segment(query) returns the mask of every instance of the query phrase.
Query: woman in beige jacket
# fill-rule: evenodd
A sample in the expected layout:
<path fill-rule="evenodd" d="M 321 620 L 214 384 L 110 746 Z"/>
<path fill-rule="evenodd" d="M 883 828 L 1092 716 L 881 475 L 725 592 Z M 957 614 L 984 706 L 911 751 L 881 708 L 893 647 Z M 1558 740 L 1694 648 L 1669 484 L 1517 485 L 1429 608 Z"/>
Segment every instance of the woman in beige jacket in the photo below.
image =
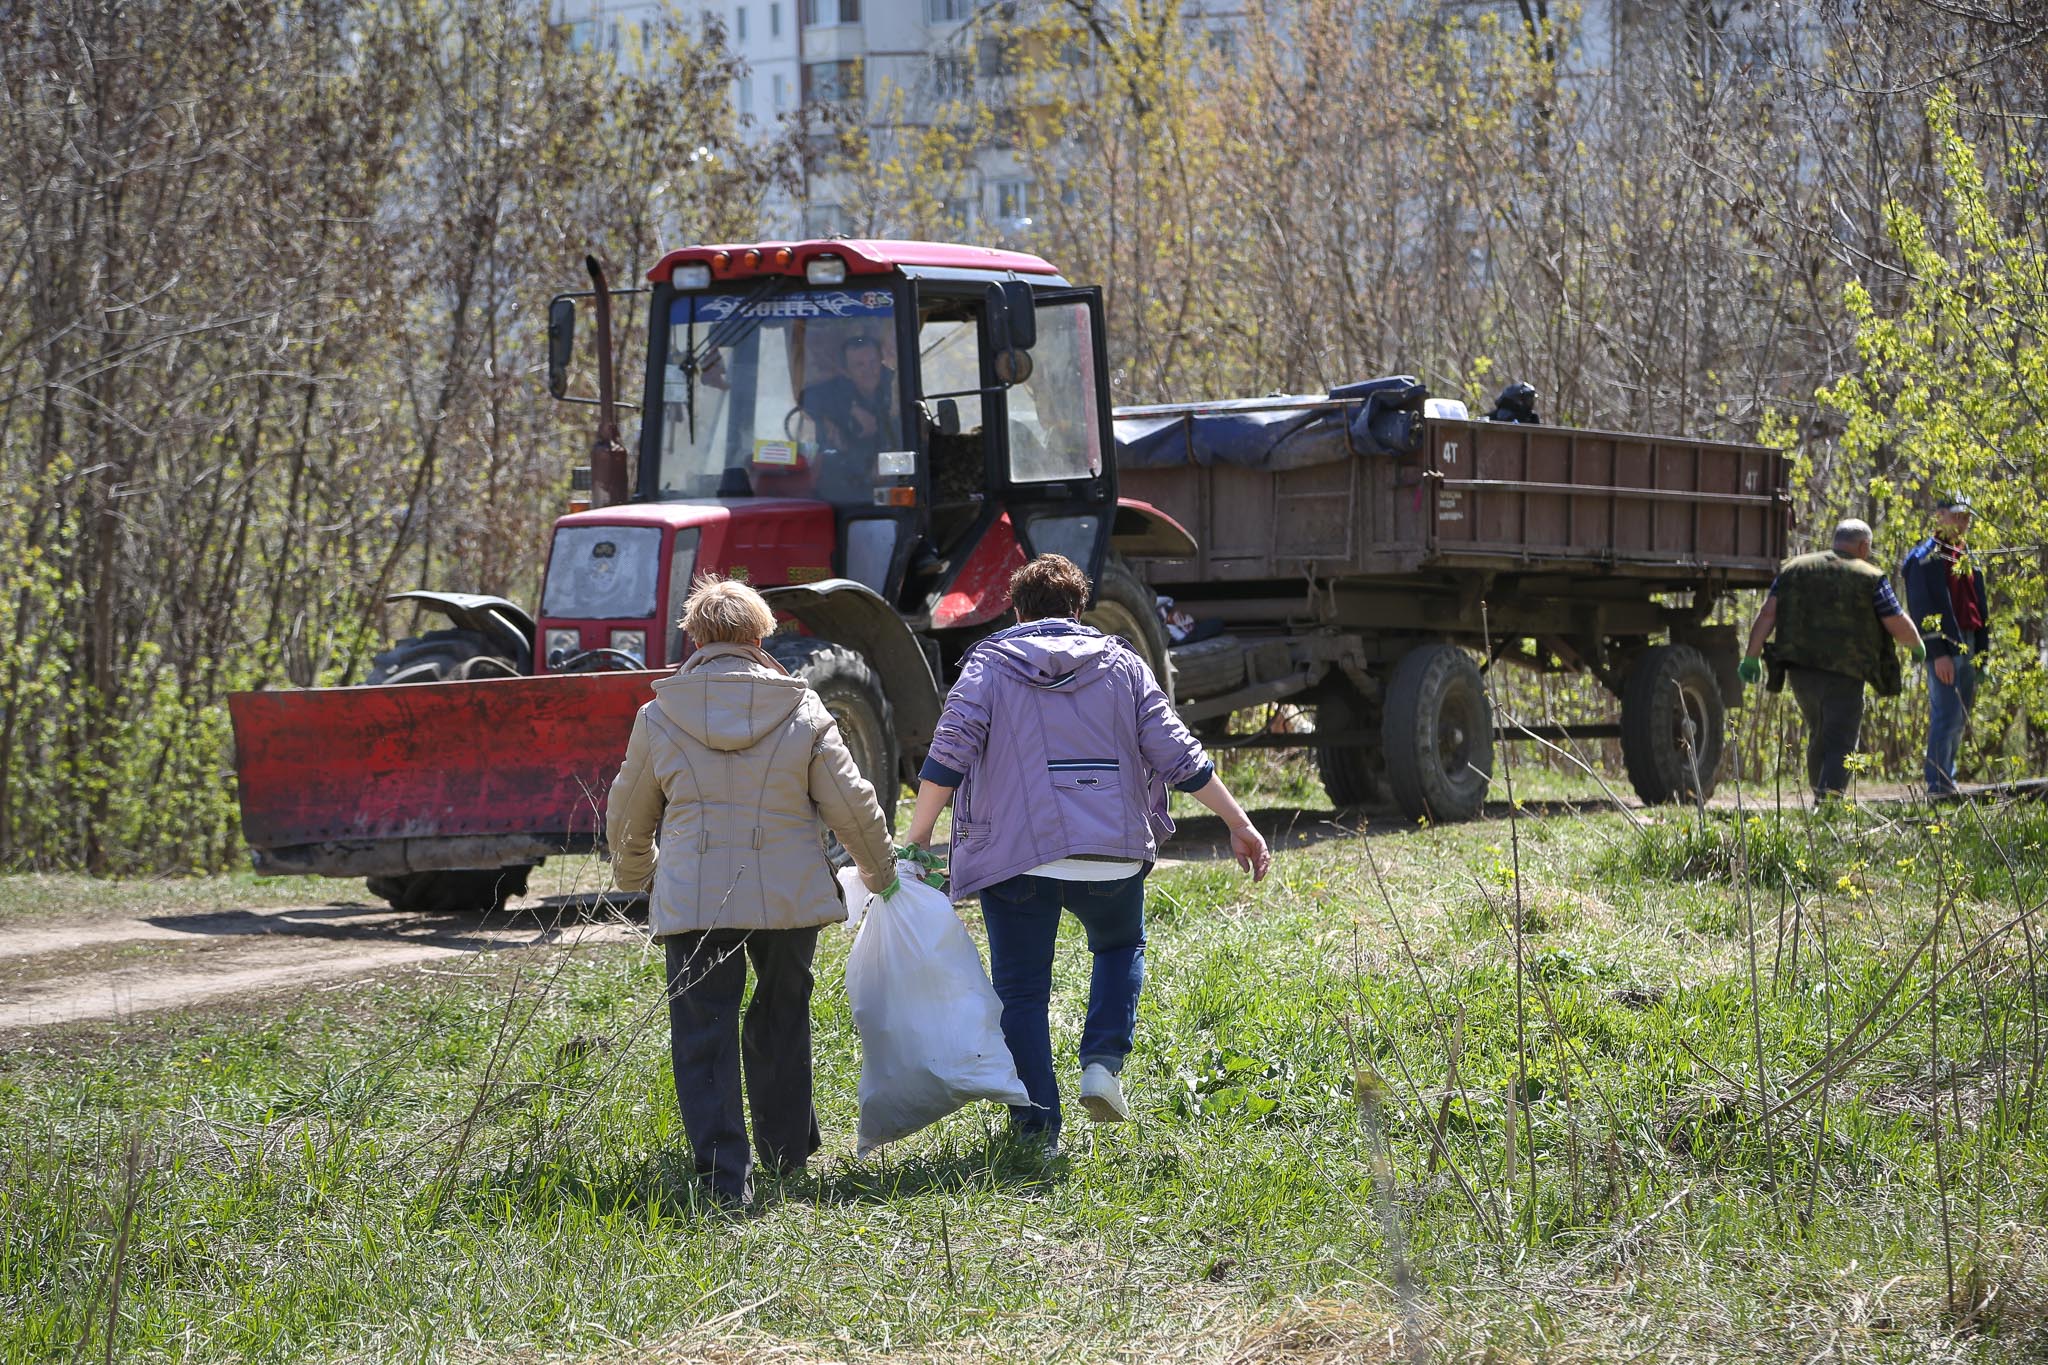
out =
<path fill-rule="evenodd" d="M 674 674 L 654 684 L 654 700 L 640 710 L 609 798 L 605 821 L 617 885 L 648 892 L 652 935 L 665 945 L 674 1081 L 697 1168 L 721 1203 L 744 1206 L 752 1200 L 752 1169 L 742 1108 L 742 1071 L 760 1163 L 778 1177 L 797 1173 L 821 1143 L 812 1098 L 810 1015 L 811 968 L 820 925 L 844 920 L 846 911 L 817 832 L 820 817 L 852 855 L 871 891 L 893 892 L 893 853 L 882 811 L 820 698 L 760 648 L 776 624 L 766 601 L 742 582 L 701 580 L 687 600 L 681 624 L 699 647 Z M 757 974 L 753 999 L 740 1019 L 748 958 Z"/>

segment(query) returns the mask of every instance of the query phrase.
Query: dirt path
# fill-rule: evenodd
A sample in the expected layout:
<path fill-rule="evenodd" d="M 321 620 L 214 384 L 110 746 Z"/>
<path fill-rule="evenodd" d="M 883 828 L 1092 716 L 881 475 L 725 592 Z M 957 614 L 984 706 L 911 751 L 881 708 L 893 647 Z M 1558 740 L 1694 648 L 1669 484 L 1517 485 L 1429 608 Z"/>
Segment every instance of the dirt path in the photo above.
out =
<path fill-rule="evenodd" d="M 355 904 L 50 921 L 0 932 L 0 1030 L 36 1028 L 89 1019 L 118 1019 L 226 998 L 314 986 L 374 971 L 505 949 L 570 947 L 641 940 L 645 930 L 594 899 L 562 898 L 516 902 L 500 916 L 422 916 Z"/>
<path fill-rule="evenodd" d="M 645 929 L 598 896 L 551 896 L 521 900 L 499 915 L 422 916 L 340 899 L 328 905 L 134 914 L 112 910 L 67 912 L 0 927 L 0 1031 L 35 1029 L 82 1020 L 123 1019 L 237 997 L 311 989 L 376 971 L 511 949 L 563 950 L 583 945 L 645 941 Z M 1252 815 L 1276 850 L 1359 836 L 1400 836 L 1411 827 L 1396 811 L 1341 812 L 1267 808 Z M 1231 856 L 1222 821 L 1207 815 L 1181 820 L 1179 832 L 1161 852 L 1160 866 Z M 1605 797 L 1575 802 L 1537 800 L 1524 805 L 1533 818 L 1613 805 Z M 2048 781 L 1976 790 L 1986 799 L 2048 795 Z M 1910 788 L 1866 787 L 1858 791 L 1860 801 L 1878 804 L 1910 800 Z M 1724 789 L 1710 804 L 1733 808 L 1737 798 Z M 1755 809 L 1761 796 L 1751 789 L 1742 803 Z M 1489 819 L 1507 814 L 1505 804 L 1488 807 Z M 1792 792 L 1787 803 L 1803 802 L 1803 793 Z"/>

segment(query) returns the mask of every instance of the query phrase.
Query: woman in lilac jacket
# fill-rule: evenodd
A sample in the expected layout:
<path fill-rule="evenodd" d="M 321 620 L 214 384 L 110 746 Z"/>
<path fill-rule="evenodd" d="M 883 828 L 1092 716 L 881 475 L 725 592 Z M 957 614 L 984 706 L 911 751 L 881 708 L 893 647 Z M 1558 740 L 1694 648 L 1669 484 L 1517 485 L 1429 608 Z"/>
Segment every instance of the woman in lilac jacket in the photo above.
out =
<path fill-rule="evenodd" d="M 1260 880 L 1271 865 L 1267 846 L 1177 715 L 1143 659 L 1118 639 L 1077 623 L 1091 593 L 1088 579 L 1069 559 L 1050 553 L 1027 563 L 1010 581 L 1020 624 L 992 634 L 970 650 L 946 702 L 921 777 L 909 843 L 928 846 L 939 814 L 957 798 L 949 869 L 955 902 L 979 893 L 989 941 L 991 978 L 1002 1004 L 1002 1029 L 1033 1105 L 1012 1107 L 1012 1127 L 1056 1150 L 1061 1108 L 1047 1023 L 1053 955 L 1062 906 L 1082 922 L 1093 958 L 1089 1003 L 1080 1041 L 1081 1101 L 1094 1121 L 1120 1121 L 1130 1116 L 1119 1077 L 1132 1043 L 1143 976 L 1144 885 L 1161 837 L 1172 832 L 1167 790 L 1186 791 L 1225 820 L 1236 861 Z"/>

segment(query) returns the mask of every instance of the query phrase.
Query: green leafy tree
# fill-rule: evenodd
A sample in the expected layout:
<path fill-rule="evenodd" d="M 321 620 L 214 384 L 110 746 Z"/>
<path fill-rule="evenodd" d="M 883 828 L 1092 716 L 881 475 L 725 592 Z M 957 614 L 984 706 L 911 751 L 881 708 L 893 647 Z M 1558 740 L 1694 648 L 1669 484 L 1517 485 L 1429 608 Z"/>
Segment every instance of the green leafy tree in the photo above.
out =
<path fill-rule="evenodd" d="M 1901 264 L 1902 282 L 1886 302 L 1856 281 L 1844 288 L 1844 304 L 1855 322 L 1860 369 L 1821 390 L 1818 398 L 1845 421 L 1839 442 L 1847 468 L 1876 471 L 1867 485 L 1897 554 L 1926 531 L 1927 510 L 1943 491 L 1967 494 L 1977 510 L 1971 541 L 1987 569 L 1994 606 L 1992 673 L 1999 683 L 1979 704 L 1975 732 L 1978 749 L 1996 755 L 2019 726 L 2032 770 L 2048 757 L 2048 684 L 2041 658 L 2044 587 L 2048 587 L 2048 216 L 2043 207 L 2042 161 L 2036 150 L 2015 144 L 2002 162 L 2002 185 L 1991 184 L 1972 144 L 1958 131 L 1956 95 L 1945 88 L 1928 100 L 1927 117 L 1941 174 L 1945 226 L 1896 198 L 1885 207 L 1885 223 Z"/>

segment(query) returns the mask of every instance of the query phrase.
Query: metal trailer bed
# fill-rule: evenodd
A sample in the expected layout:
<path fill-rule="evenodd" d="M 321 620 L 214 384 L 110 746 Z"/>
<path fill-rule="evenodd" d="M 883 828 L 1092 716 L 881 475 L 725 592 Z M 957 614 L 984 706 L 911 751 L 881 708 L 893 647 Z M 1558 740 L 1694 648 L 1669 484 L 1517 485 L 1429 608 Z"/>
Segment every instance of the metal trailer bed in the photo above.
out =
<path fill-rule="evenodd" d="M 1495 735 L 1479 665 L 1588 672 L 1623 702 L 1621 723 L 1534 729 L 1541 738 L 1620 737 L 1632 782 L 1647 801 L 1679 800 L 1712 789 L 1728 706 L 1740 704 L 1735 627 L 1705 624 L 1715 603 L 1736 589 L 1766 586 L 1786 552 L 1789 520 L 1785 457 L 1766 447 L 1665 436 L 1423 417 L 1421 385 L 1398 378 L 1343 388 L 1328 396 L 1117 410 L 1119 488 L 1181 521 L 1199 546 L 1193 558 L 1141 560 L 1140 576 L 1210 634 L 1173 650 L 1181 714 L 1217 744 L 1314 744 L 1332 798 L 1348 804 L 1390 793 L 1409 815 L 1453 818 L 1474 813 L 1485 796 L 1493 739 L 1528 738 L 1526 730 Z M 1287 698 L 1315 708 L 1317 732 L 1228 735 L 1222 724 L 1233 711 Z"/>

